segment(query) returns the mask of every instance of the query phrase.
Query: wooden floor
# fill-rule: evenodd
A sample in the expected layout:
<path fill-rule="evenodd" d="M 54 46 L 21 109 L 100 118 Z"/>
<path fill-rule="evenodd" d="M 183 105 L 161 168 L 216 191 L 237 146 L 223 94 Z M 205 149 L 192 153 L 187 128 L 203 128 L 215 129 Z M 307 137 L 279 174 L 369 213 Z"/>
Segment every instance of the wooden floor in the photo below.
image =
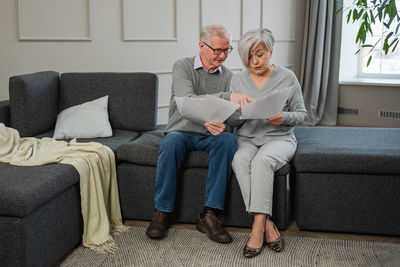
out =
<path fill-rule="evenodd" d="M 335 239 L 356 240 L 360 240 L 380 242 L 385 242 L 400 243 L 400 237 L 399 237 L 368 235 L 350 234 L 323 232 L 300 231 L 297 226 L 294 220 L 290 225 L 287 230 L 280 232 L 284 235 L 297 236 L 311 237 L 326 238 Z M 134 226 L 139 226 L 146 227 L 149 225 L 149 221 L 144 221 L 128 220 L 124 222 L 125 225 Z M 172 224 L 170 228 L 190 229 L 194 230 L 196 225 L 192 224 Z M 250 232 L 251 228 L 227 227 L 227 231 L 238 232 Z"/>

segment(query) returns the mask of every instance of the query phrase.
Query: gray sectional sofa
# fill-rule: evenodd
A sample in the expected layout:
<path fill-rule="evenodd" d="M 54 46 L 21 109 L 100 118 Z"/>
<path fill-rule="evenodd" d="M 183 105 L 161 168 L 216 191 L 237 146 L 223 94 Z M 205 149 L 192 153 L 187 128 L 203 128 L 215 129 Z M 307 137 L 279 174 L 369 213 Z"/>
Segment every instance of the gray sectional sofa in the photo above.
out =
<path fill-rule="evenodd" d="M 297 223 L 300 229 L 313 230 L 400 235 L 399 223 L 400 155 L 400 129 L 361 129 L 333 127 L 302 127 L 294 129 L 299 145 L 294 160 L 276 172 L 274 186 L 273 220 L 281 230 L 287 228 L 292 219 L 292 210 L 294 206 Z M 110 147 L 116 153 L 117 175 L 123 219 L 150 220 L 154 209 L 154 187 L 158 149 L 163 133 L 163 126 L 156 126 L 158 81 L 156 75 L 149 73 L 71 73 L 42 72 L 10 77 L 10 101 L 0 101 L 0 122 L 17 129 L 22 136 L 52 137 L 57 115 L 61 111 L 69 107 L 104 96 L 109 95 L 109 117 L 113 132 L 113 137 L 88 139 L 78 139 L 79 142 L 96 141 Z M 81 242 L 82 230 L 79 190 L 79 175 L 71 165 L 55 164 L 31 167 L 18 167 L 0 163 L 0 266 L 52 266 Z M 191 152 L 186 157 L 179 173 L 176 210 L 171 217 L 172 222 L 195 223 L 196 213 L 202 209 L 204 186 L 207 175 L 207 152 Z M 238 184 L 233 173 L 229 184 L 225 210 L 222 219 L 225 225 L 250 227 L 252 220 L 245 210 Z"/>
<path fill-rule="evenodd" d="M 71 73 L 42 72 L 11 77 L 9 85 L 10 101 L 0 101 L 0 122 L 17 129 L 22 137 L 33 136 L 40 138 L 53 136 L 57 114 L 66 108 L 107 95 L 109 95 L 109 117 L 113 132 L 113 137 L 88 139 L 78 139 L 78 142 L 96 141 L 110 147 L 116 153 L 117 175 L 123 219 L 150 220 L 154 209 L 153 194 L 158 147 L 163 134 L 163 127 L 156 126 L 158 80 L 156 75 L 148 73 Z M 52 266 L 81 242 L 82 230 L 82 221 L 80 208 L 79 175 L 71 165 L 58 164 L 30 167 L 18 167 L 0 162 L 0 266 Z M 195 222 L 196 213 L 202 209 L 204 184 L 207 176 L 207 152 L 193 152 L 188 155 L 180 174 L 178 194 L 180 200 L 177 204 L 176 212 L 170 217 L 173 222 Z M 290 164 L 277 171 L 274 188 L 276 192 L 275 196 L 274 215 L 277 225 L 284 230 L 291 220 L 291 198 L 289 182 Z M 227 198 L 226 212 L 222 219 L 230 226 L 251 226 L 251 217 L 245 213 L 240 191 L 236 179 L 232 177 Z"/>

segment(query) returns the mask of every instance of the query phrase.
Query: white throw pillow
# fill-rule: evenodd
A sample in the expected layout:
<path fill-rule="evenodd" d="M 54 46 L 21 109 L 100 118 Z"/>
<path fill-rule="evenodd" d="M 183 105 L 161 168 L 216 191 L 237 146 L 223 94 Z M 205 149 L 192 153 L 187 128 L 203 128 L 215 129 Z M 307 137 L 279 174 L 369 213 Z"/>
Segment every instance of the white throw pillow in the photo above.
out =
<path fill-rule="evenodd" d="M 112 129 L 109 122 L 108 111 L 108 95 L 76 106 L 74 106 L 64 110 L 58 114 L 53 138 L 57 139 L 74 138 L 84 138 L 107 137 L 112 136 Z"/>

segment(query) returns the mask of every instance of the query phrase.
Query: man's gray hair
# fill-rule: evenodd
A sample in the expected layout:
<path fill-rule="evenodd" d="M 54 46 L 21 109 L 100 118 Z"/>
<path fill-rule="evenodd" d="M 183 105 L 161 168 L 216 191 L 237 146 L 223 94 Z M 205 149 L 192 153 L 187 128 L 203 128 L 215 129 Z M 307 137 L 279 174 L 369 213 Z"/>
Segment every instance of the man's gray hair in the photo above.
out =
<path fill-rule="evenodd" d="M 209 44 L 209 43 L 211 36 L 218 36 L 222 38 L 228 38 L 231 43 L 231 36 L 224 26 L 217 24 L 211 24 L 213 25 L 209 25 L 202 27 L 200 37 L 200 41 L 205 42 Z"/>
<path fill-rule="evenodd" d="M 249 57 L 252 47 L 253 49 L 260 44 L 264 44 L 268 51 L 272 51 L 274 44 L 274 38 L 272 33 L 269 29 L 264 28 L 260 29 L 254 29 L 247 32 L 241 37 L 238 43 L 238 52 L 244 66 L 247 67 L 249 66 Z"/>

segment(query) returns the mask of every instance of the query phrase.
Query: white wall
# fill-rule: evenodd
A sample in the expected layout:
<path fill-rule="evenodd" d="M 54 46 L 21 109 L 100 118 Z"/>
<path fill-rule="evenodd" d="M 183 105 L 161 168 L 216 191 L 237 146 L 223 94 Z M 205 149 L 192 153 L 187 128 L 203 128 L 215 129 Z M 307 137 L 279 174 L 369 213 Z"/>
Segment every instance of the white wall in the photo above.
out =
<path fill-rule="evenodd" d="M 10 76 L 46 70 L 52 70 L 60 72 L 93 72 L 100 71 L 123 72 L 148 71 L 159 75 L 159 123 L 165 123 L 167 119 L 170 90 L 172 65 L 179 58 L 195 55 L 198 51 L 199 30 L 202 24 L 215 23 L 224 24 L 233 35 L 234 40 L 239 39 L 240 35 L 250 29 L 262 26 L 272 29 L 277 39 L 272 60 L 274 64 L 279 64 L 293 69 L 298 76 L 300 72 L 305 6 L 306 0 L 148 0 L 58 0 L 56 6 L 54 0 L 1 0 L 0 8 L 0 100 L 8 99 L 8 80 Z M 236 50 L 237 42 L 233 42 L 234 50 L 226 62 L 227 67 L 239 72 L 242 66 Z"/>

